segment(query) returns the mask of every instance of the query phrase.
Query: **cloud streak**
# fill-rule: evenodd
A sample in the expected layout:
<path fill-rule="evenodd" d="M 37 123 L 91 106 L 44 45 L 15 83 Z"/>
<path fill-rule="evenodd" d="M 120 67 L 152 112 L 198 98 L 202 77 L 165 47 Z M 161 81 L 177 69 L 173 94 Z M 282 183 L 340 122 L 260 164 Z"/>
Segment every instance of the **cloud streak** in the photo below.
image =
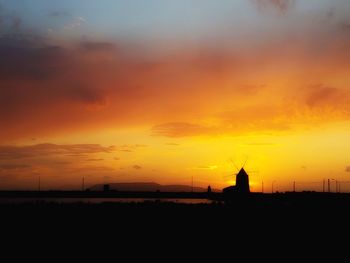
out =
<path fill-rule="evenodd" d="M 100 153 L 110 153 L 116 150 L 114 146 L 105 147 L 97 144 L 81 144 L 63 145 L 51 144 L 47 143 L 45 144 L 39 144 L 27 146 L 0 146 L 0 160 L 10 160 L 19 159 L 40 157 L 44 157 L 56 155 L 56 156 L 61 155 L 69 156 Z"/>
<path fill-rule="evenodd" d="M 19 169 L 30 168 L 31 166 L 32 165 L 22 164 L 0 164 L 0 169 L 7 170 L 14 170 Z"/>
<path fill-rule="evenodd" d="M 133 165 L 132 168 L 137 170 L 141 170 L 143 168 L 139 165 Z"/>

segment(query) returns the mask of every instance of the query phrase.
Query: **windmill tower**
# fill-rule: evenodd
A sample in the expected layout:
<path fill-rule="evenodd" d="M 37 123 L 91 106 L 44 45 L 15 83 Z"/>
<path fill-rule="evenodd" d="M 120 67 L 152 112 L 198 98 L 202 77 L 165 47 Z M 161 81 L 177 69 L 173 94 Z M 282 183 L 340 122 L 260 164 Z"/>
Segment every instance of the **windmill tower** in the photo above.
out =
<path fill-rule="evenodd" d="M 236 185 L 234 186 L 230 186 L 223 189 L 223 193 L 230 196 L 236 194 L 249 194 L 250 192 L 249 180 L 249 176 L 245 170 L 243 166 L 238 173 L 236 175 Z"/>
<path fill-rule="evenodd" d="M 236 184 L 235 189 L 236 187 L 236 192 L 241 193 L 250 193 L 249 180 L 249 176 L 245 170 L 244 167 L 242 167 L 239 172 L 236 176 Z"/>

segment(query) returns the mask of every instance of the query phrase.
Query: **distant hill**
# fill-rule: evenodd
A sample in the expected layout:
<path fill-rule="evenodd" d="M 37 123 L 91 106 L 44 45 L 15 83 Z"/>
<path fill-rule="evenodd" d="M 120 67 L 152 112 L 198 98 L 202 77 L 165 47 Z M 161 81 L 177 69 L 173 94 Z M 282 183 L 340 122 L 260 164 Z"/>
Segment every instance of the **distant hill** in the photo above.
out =
<path fill-rule="evenodd" d="M 158 191 L 163 192 L 189 192 L 193 191 L 191 186 L 183 185 L 162 185 L 155 183 L 150 183 L 136 182 L 134 183 L 111 183 L 109 184 L 110 190 L 121 191 L 150 192 L 154 192 Z M 98 184 L 88 188 L 92 191 L 102 191 L 103 189 L 103 184 Z M 193 190 L 195 192 L 206 192 L 208 188 L 194 187 Z M 212 191 L 217 191 L 219 190 L 212 189 Z"/>

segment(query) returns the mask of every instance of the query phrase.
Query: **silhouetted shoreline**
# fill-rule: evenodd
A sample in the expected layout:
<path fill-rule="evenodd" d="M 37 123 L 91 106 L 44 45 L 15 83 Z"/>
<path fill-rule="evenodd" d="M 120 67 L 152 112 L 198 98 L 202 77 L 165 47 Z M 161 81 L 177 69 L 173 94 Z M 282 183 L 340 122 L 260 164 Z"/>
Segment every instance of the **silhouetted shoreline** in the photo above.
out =
<path fill-rule="evenodd" d="M 240 205 L 253 204 L 259 206 L 268 204 L 284 206 L 292 205 L 317 205 L 319 206 L 332 204 L 333 205 L 350 205 L 350 193 L 333 193 L 311 192 L 301 192 L 269 193 L 260 193 L 236 194 L 227 196 L 222 192 L 142 192 L 120 191 L 0 191 L 0 201 L 3 200 L 19 199 L 24 200 L 28 199 L 33 200 L 42 200 L 44 203 L 47 199 L 52 203 L 56 199 L 65 199 L 65 198 L 81 200 L 92 198 L 99 199 L 115 199 L 114 203 L 118 203 L 118 199 L 132 200 L 137 199 L 144 200 L 151 199 L 160 202 L 164 201 L 167 202 L 172 199 L 176 200 L 187 199 L 209 200 L 213 202 L 219 202 L 228 205 Z"/>
<path fill-rule="evenodd" d="M 189 198 L 191 199 L 196 198 L 200 199 L 213 197 L 216 198 L 220 198 L 222 193 L 213 193 L 209 194 L 206 192 L 156 192 L 142 191 L 144 192 L 136 191 L 0 191 L 0 198 L 64 198 Z"/>
<path fill-rule="evenodd" d="M 326 226 L 333 226 L 336 231 L 330 230 L 326 233 L 338 235 L 338 229 L 348 228 L 350 201 L 350 194 L 303 192 L 305 193 L 286 193 L 266 194 L 252 193 L 248 195 L 238 195 L 228 201 L 220 200 L 214 200 L 210 203 L 202 203 L 194 204 L 168 201 L 165 197 L 153 201 L 133 202 L 131 197 L 130 202 L 110 202 L 92 203 L 79 201 L 66 203 L 44 198 L 31 202 L 14 203 L 8 202 L 0 202 L 0 221 L 10 233 L 14 228 L 17 233 L 27 233 L 28 236 L 43 235 L 50 239 L 73 233 L 79 233 L 83 236 L 97 235 L 102 240 L 107 240 L 107 235 L 124 242 L 127 237 L 138 241 L 141 237 L 147 244 L 152 240 L 174 240 L 178 238 L 183 241 L 186 237 L 193 238 L 208 235 L 215 239 L 226 233 L 231 233 L 236 239 L 240 236 L 249 239 L 251 235 L 262 233 L 264 239 L 272 234 L 278 239 L 282 235 L 284 239 L 288 239 L 290 235 L 312 235 L 324 230 Z M 64 195 L 71 196 L 93 195 L 102 197 L 107 195 L 111 196 L 136 195 L 136 193 L 103 193 L 49 192 L 0 192 L 0 199 L 18 196 L 60 196 Z M 208 193 L 187 193 L 182 196 L 198 196 L 202 197 Z M 216 193 L 216 197 L 223 194 Z"/>

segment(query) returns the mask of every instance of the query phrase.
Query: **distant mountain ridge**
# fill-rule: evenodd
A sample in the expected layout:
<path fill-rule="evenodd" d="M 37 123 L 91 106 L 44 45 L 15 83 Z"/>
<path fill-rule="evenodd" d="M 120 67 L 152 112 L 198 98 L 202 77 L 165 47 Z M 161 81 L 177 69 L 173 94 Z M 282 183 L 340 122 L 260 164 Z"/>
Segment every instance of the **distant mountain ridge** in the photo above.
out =
<path fill-rule="evenodd" d="M 112 183 L 108 184 L 110 190 L 119 191 L 152 192 L 160 191 L 161 192 L 192 192 L 192 188 L 191 186 L 183 185 L 163 185 L 151 182 L 149 183 L 140 182 L 137 182 L 133 183 Z M 98 184 L 89 188 L 89 190 L 94 191 L 103 191 L 104 184 Z M 197 187 L 193 187 L 193 191 L 196 192 L 206 192 L 208 188 Z M 212 189 L 212 191 L 217 191 L 219 190 Z"/>

